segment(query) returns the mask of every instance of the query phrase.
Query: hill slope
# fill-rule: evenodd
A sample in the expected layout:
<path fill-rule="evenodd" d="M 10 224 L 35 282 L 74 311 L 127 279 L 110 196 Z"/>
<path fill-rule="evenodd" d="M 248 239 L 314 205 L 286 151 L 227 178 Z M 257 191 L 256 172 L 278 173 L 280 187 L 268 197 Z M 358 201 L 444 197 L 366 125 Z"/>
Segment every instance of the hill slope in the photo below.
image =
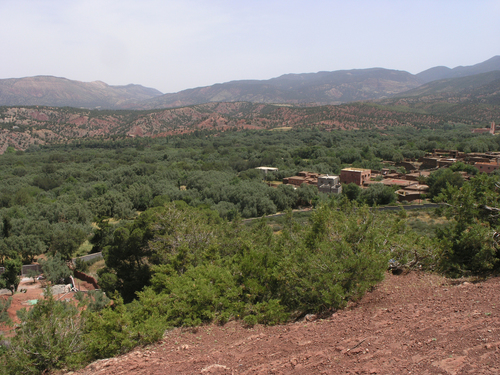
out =
<path fill-rule="evenodd" d="M 456 67 L 452 69 L 443 66 L 435 67 L 429 69 L 419 73 L 416 75 L 423 83 L 427 83 L 432 81 L 450 78 L 464 77 L 466 76 L 473 75 L 490 72 L 496 70 L 500 70 L 500 56 L 495 56 L 481 63 L 470 66 L 462 66 Z"/>
<path fill-rule="evenodd" d="M 500 370 L 500 325 L 498 303 L 500 282 L 498 278 L 476 284 L 465 283 L 453 286 L 446 279 L 433 275 L 412 273 L 404 276 L 388 275 L 385 280 L 357 304 L 323 319 L 304 321 L 281 326 L 244 328 L 238 322 L 231 322 L 223 326 L 210 325 L 194 329 L 178 329 L 166 332 L 162 341 L 145 348 L 140 348 L 120 357 L 98 361 L 75 373 L 74 375 L 127 374 L 360 374 L 497 374 Z"/>
<path fill-rule="evenodd" d="M 479 121 L 485 123 L 493 121 L 500 123 L 500 71 L 492 71 L 492 72 L 464 77 L 447 79 L 431 82 L 415 89 L 394 97 L 378 101 L 378 103 L 400 110 L 411 108 L 412 110 L 423 111 L 429 113 L 468 120 Z"/>
<path fill-rule="evenodd" d="M 132 103 L 162 95 L 159 91 L 138 85 L 116 86 L 111 86 L 99 81 L 89 82 L 82 82 L 51 76 L 37 76 L 17 79 L 6 79 L 0 80 L 0 105 L 6 106 L 21 105 L 35 105 L 65 107 L 104 108 L 115 109 L 128 107 Z"/>
<path fill-rule="evenodd" d="M 331 129 L 354 129 L 393 126 L 433 126 L 443 122 L 442 118 L 424 113 L 402 112 L 367 104 L 356 104 L 336 106 L 297 107 L 237 102 L 239 103 L 210 103 L 187 107 L 148 111 L 103 111 L 68 108 L 46 107 L 0 107 L 0 155 L 10 145 L 19 150 L 24 150 L 34 144 L 64 143 L 76 139 L 90 139 L 95 138 L 108 139 L 112 137 L 154 137 L 188 133 L 198 130 L 223 131 L 230 129 L 240 130 L 249 129 L 270 129 L 282 127 L 317 127 Z"/>
<path fill-rule="evenodd" d="M 498 90 L 500 79 L 500 70 L 463 77 L 438 80 L 423 85 L 415 89 L 410 90 L 400 95 L 404 97 L 418 96 L 427 98 L 432 97 L 440 97 L 444 98 L 453 97 L 457 97 L 473 99 L 479 99 L 482 97 L 481 93 L 489 93 L 490 98 L 499 95 Z"/>

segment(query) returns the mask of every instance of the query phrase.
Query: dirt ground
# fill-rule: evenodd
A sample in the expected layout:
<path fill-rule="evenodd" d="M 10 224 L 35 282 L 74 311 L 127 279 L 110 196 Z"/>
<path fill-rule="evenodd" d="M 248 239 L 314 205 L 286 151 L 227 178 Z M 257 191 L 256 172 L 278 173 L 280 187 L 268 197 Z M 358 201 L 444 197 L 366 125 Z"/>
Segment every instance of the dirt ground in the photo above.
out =
<path fill-rule="evenodd" d="M 32 305 L 28 301 L 42 299 L 44 295 L 44 283 L 39 281 L 33 282 L 33 278 L 22 278 L 22 279 L 17 292 L 12 296 L 10 291 L 4 289 L 0 291 L 0 298 L 5 299 L 12 297 L 12 302 L 8 310 L 9 318 L 15 323 L 19 323 L 19 320 L 16 315 L 17 311 L 23 308 L 28 308 Z M 93 286 L 81 280 L 75 279 L 75 283 L 78 290 L 90 290 L 94 289 Z M 14 327 L 0 324 L 0 333 L 2 333 L 8 337 L 13 334 Z M 73 299 L 74 292 L 65 294 L 64 293 L 54 294 L 55 299 L 61 298 L 68 299 Z"/>
<path fill-rule="evenodd" d="M 302 321 L 282 326 L 244 328 L 239 322 L 231 322 L 223 326 L 211 325 L 194 329 L 177 329 L 167 332 L 161 342 L 144 348 L 138 348 L 120 357 L 97 361 L 74 375 L 153 374 L 421 374 L 500 374 L 500 277 L 477 283 L 452 283 L 441 277 L 422 273 L 411 273 L 398 276 L 388 274 L 385 280 L 356 304 L 323 319 L 310 316 Z"/>

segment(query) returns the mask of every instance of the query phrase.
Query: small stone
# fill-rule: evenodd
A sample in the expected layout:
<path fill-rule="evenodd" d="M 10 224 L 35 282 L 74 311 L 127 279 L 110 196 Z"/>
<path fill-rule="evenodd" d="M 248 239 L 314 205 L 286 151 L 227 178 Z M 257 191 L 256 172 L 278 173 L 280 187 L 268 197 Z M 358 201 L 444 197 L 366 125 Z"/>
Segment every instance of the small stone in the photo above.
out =
<path fill-rule="evenodd" d="M 308 314 L 305 316 L 305 320 L 308 321 L 315 321 L 317 319 L 317 315 L 313 314 Z"/>

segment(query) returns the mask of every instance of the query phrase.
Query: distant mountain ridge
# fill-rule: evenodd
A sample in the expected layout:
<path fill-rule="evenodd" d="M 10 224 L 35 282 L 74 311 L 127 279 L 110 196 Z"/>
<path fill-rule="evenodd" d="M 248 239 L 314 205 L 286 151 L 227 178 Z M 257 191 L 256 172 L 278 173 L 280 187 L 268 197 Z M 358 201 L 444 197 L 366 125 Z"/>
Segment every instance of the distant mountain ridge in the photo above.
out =
<path fill-rule="evenodd" d="M 500 70 L 500 56 L 498 55 L 480 63 L 470 66 L 459 66 L 452 69 L 443 66 L 433 67 L 417 74 L 416 75 L 424 84 L 432 81 L 450 78 L 455 78 L 468 76 Z"/>
<path fill-rule="evenodd" d="M 40 105 L 44 106 L 97 108 L 122 109 L 141 101 L 162 95 L 160 91 L 139 85 L 111 86 L 101 81 L 87 82 L 81 82 L 53 76 L 36 76 L 22 78 L 4 79 L 0 80 L 0 105 L 4 106 L 27 105 Z"/>
<path fill-rule="evenodd" d="M 318 105 L 341 104 L 350 102 L 375 100 L 399 95 L 434 80 L 440 80 L 445 78 L 462 77 L 500 70 L 500 56 L 496 56 L 486 61 L 472 66 L 452 68 L 440 67 L 432 68 L 421 73 L 414 75 L 404 71 L 377 68 L 298 74 L 287 74 L 267 80 L 251 81 L 235 81 L 181 91 L 177 93 L 167 94 L 147 100 L 140 104 L 137 108 L 146 109 L 168 108 L 213 102 L 231 102 L 246 101 L 256 103 L 282 103 L 300 105 L 305 105 L 309 104 Z"/>
<path fill-rule="evenodd" d="M 87 83 L 49 76 L 41 76 L 0 80 L 0 106 L 17 106 L 36 105 L 62 107 L 66 106 L 93 109 L 151 109 L 170 108 L 217 102 L 246 102 L 268 104 L 285 104 L 306 106 L 340 104 L 361 101 L 369 101 L 399 96 L 437 80 L 466 77 L 500 70 L 500 56 L 496 56 L 486 61 L 470 66 L 462 66 L 451 69 L 446 67 L 435 67 L 414 75 L 404 71 L 375 68 L 299 74 L 287 74 L 267 80 L 241 80 L 188 89 L 175 93 L 162 94 L 158 90 L 137 85 L 111 86 L 103 82 L 97 81 Z"/>
<path fill-rule="evenodd" d="M 460 122 L 474 120 L 487 124 L 493 121 L 497 123 L 500 121 L 500 70 L 463 77 L 444 79 L 430 82 L 410 91 L 388 98 L 376 101 L 379 104 L 400 110 L 404 108 L 439 115 L 444 115 L 448 120 Z"/>
<path fill-rule="evenodd" d="M 142 109 L 148 109 L 178 107 L 213 102 L 233 102 L 246 101 L 254 103 L 279 103 L 299 105 L 305 105 L 311 103 L 315 105 L 338 104 L 350 102 L 376 99 L 399 93 L 420 86 L 420 80 L 408 72 L 378 68 L 369 69 L 297 74 L 288 74 L 267 80 L 252 80 L 235 81 L 187 90 L 171 94 L 167 94 L 144 101 L 138 107 Z"/>
<path fill-rule="evenodd" d="M 463 99 L 469 99 L 473 98 L 480 99 L 485 96 L 492 97 L 496 97 L 500 95 L 500 70 L 496 70 L 490 72 L 454 78 L 443 79 L 429 82 L 417 88 L 407 91 L 401 95 L 407 97 L 424 96 L 428 99 L 430 97 L 437 98 L 460 97 Z M 394 96 L 398 97 L 399 95 Z"/>

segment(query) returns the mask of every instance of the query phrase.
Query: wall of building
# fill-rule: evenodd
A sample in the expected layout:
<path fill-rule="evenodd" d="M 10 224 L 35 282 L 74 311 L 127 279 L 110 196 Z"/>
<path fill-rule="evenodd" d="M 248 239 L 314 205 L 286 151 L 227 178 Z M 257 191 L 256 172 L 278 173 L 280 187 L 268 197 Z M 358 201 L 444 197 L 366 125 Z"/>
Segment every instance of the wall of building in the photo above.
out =
<path fill-rule="evenodd" d="M 365 181 L 369 181 L 371 176 L 371 170 L 367 169 L 349 168 L 341 170 L 340 179 L 341 183 L 345 184 L 354 183 L 359 186 L 363 185 Z"/>

